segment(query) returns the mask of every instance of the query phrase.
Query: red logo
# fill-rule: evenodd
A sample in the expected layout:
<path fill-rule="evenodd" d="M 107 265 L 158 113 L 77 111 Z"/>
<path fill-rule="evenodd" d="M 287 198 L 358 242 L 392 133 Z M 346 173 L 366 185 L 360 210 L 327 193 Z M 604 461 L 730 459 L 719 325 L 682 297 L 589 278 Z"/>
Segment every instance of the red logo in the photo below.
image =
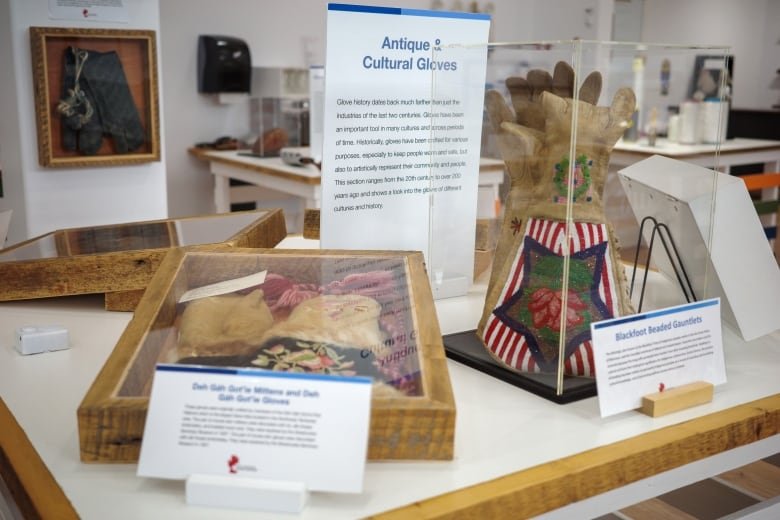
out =
<path fill-rule="evenodd" d="M 89 14 L 89 13 L 88 9 L 84 8 L 82 12 L 84 18 L 87 18 Z"/>
<path fill-rule="evenodd" d="M 230 474 L 231 473 L 237 473 L 236 465 L 238 464 L 239 460 L 238 456 L 236 455 L 231 455 L 227 462 Z"/>

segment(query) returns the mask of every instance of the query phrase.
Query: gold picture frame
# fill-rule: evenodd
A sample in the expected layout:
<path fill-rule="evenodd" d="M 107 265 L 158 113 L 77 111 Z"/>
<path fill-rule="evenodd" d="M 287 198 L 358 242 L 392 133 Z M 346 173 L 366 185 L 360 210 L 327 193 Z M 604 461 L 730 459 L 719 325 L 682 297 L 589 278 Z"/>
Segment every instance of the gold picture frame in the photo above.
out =
<path fill-rule="evenodd" d="M 157 56 L 155 31 L 133 30 L 31 27 L 30 32 L 39 162 L 44 167 L 87 167 L 135 164 L 160 160 Z"/>

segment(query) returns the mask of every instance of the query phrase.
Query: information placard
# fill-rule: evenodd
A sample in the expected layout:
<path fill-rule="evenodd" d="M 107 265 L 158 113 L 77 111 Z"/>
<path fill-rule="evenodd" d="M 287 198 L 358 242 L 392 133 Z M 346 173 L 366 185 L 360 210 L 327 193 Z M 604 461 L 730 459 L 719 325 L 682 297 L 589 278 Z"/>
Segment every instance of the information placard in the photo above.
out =
<path fill-rule="evenodd" d="M 49 16 L 51 19 L 74 20 L 100 22 L 116 22 L 127 23 L 129 19 L 128 8 L 124 0 L 49 0 Z"/>
<path fill-rule="evenodd" d="M 185 479 L 192 475 L 234 475 L 241 477 L 304 483 L 307 490 L 352 493 L 361 493 L 367 450 L 371 389 L 371 378 L 224 368 L 159 364 L 155 372 L 138 467 L 138 476 L 174 479 Z"/>
<path fill-rule="evenodd" d="M 329 4 L 328 16 L 320 242 L 324 248 L 418 250 L 425 253 L 437 297 L 452 296 L 439 294 L 437 287 L 450 275 L 462 279 L 456 292 L 465 293 L 471 281 L 473 263 L 487 43 L 490 21 L 488 15 L 336 4 Z M 452 245 L 450 254 L 430 259 L 431 241 L 444 240 Z M 439 220 L 458 233 L 445 234 L 432 225 L 431 206 L 435 194 Z M 440 52 L 446 45 L 459 45 L 459 51 Z M 458 85 L 450 90 L 435 88 L 434 84 Z"/>
<path fill-rule="evenodd" d="M 591 327 L 600 411 L 603 417 L 638 408 L 643 396 L 696 381 L 704 381 L 717 385 L 726 382 L 721 329 L 720 299 L 712 299 L 615 319 L 592 323 Z"/>

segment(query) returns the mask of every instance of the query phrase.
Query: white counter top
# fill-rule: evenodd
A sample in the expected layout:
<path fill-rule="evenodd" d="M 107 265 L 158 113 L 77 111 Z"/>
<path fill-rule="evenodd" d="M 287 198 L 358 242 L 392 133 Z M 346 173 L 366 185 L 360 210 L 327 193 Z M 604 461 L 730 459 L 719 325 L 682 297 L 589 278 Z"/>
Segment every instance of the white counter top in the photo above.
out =
<path fill-rule="evenodd" d="M 635 152 L 649 154 L 658 154 L 674 158 L 684 158 L 692 155 L 707 154 L 714 154 L 718 146 L 710 143 L 684 144 L 669 141 L 662 138 L 657 139 L 655 146 L 649 146 L 647 139 L 644 138 L 634 142 L 620 140 L 615 146 L 615 150 L 622 152 Z M 780 148 L 780 141 L 742 138 L 724 140 L 718 147 L 721 154 L 728 153 L 774 149 Z"/>
<path fill-rule="evenodd" d="M 372 462 L 367 465 L 364 494 L 356 495 L 313 494 L 300 518 L 333 519 L 363 517 L 551 461 L 780 392 L 780 332 L 745 344 L 730 330 L 724 329 L 728 383 L 717 388 L 712 403 L 657 419 L 631 412 L 601 420 L 596 397 L 565 405 L 557 405 L 450 360 L 448 364 L 457 406 L 455 460 L 447 462 Z M 135 464 L 84 464 L 79 461 L 76 409 L 132 315 L 103 311 L 101 295 L 20 302 L 0 303 L 0 394 L 79 513 L 84 519 L 193 518 L 270 518 L 274 516 L 235 510 L 216 510 L 184 504 L 184 483 L 138 478 Z M 15 327 L 56 323 L 69 328 L 72 345 L 71 350 L 21 357 L 12 347 Z M 436 305 L 444 334 L 474 328 L 483 304 L 484 285 L 477 285 L 468 296 L 438 301 Z"/>

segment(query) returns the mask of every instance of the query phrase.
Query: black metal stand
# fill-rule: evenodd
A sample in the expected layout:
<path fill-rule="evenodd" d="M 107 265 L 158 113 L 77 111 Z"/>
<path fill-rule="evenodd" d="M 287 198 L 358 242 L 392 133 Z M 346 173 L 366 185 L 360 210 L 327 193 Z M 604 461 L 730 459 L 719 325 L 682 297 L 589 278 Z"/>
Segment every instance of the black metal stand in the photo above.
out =
<path fill-rule="evenodd" d="M 697 301 L 691 282 L 684 267 L 677 248 L 668 227 L 663 223 L 659 223 L 653 216 L 647 216 L 641 222 L 638 236 L 630 286 L 630 297 L 634 296 L 633 292 L 639 256 L 640 248 L 642 242 L 644 227 L 648 221 L 652 221 L 653 227 L 646 256 L 644 274 L 641 289 L 637 312 L 641 312 L 646 286 L 649 265 L 654 245 L 656 234 L 660 239 L 678 282 L 687 302 Z"/>

